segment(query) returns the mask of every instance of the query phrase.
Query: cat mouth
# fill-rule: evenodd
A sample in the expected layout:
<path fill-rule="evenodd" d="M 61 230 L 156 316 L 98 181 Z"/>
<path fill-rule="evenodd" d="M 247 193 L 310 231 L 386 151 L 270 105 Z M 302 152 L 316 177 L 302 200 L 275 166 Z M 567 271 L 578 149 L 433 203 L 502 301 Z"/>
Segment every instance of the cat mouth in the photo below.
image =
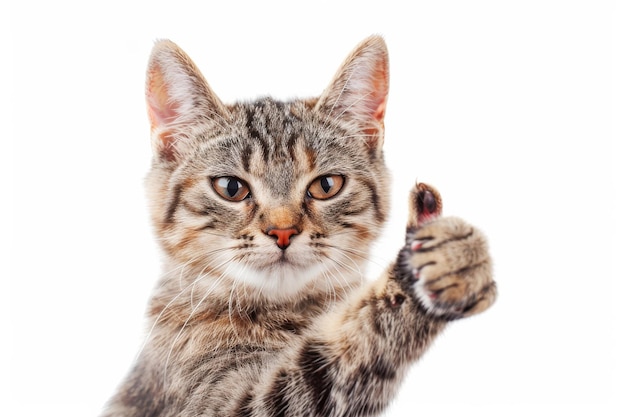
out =
<path fill-rule="evenodd" d="M 271 262 L 273 265 L 277 265 L 282 266 L 280 265 L 289 266 L 294 266 L 298 265 L 294 262 L 293 257 L 293 256 L 287 254 L 286 251 L 281 251 L 281 253 Z"/>
<path fill-rule="evenodd" d="M 281 252 L 270 258 L 266 264 L 270 269 L 279 268 L 305 268 L 308 264 L 305 257 L 297 257 L 293 254 L 283 249 Z"/>

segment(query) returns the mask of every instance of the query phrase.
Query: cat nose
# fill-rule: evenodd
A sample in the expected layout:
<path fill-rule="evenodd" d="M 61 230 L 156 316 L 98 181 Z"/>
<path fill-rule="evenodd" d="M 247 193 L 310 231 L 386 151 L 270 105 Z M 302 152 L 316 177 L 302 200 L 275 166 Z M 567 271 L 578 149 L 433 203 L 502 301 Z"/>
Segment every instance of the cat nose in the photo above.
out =
<path fill-rule="evenodd" d="M 270 228 L 266 233 L 267 235 L 277 237 L 277 245 L 280 249 L 285 250 L 290 244 L 290 239 L 293 235 L 297 235 L 299 233 L 297 229 L 293 228 L 282 229 L 276 228 Z"/>

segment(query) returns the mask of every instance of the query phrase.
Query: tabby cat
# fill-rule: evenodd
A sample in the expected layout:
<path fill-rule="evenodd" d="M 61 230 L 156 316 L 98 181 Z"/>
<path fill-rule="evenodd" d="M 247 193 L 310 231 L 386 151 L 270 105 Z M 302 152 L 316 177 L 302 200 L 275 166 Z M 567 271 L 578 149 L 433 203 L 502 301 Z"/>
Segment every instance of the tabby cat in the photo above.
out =
<path fill-rule="evenodd" d="M 146 311 L 151 325 L 145 345 L 126 379 L 107 406 L 103 416 L 219 416 L 228 417 L 325 416 L 380 416 L 397 391 L 407 371 L 449 321 L 481 312 L 492 304 L 496 296 L 486 240 L 479 231 L 459 218 L 441 217 L 441 199 L 436 189 L 420 183 L 409 193 L 410 216 L 404 245 L 396 259 L 375 282 L 365 281 L 362 275 L 368 261 L 370 247 L 388 216 L 390 181 L 383 159 L 383 126 L 389 83 L 388 54 L 383 38 L 373 36 L 363 41 L 349 56 L 320 98 L 282 102 L 267 98 L 225 106 L 214 93 L 189 57 L 172 42 L 165 40 L 156 42 L 148 65 L 146 93 L 154 155 L 147 183 L 152 219 L 164 256 L 164 272 Z"/>

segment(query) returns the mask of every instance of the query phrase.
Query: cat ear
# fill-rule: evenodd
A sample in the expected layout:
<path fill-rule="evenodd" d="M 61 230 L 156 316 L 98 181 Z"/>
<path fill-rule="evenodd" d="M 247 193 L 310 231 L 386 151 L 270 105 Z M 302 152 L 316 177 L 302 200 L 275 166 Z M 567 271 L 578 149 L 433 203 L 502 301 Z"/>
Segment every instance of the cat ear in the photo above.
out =
<path fill-rule="evenodd" d="M 146 98 L 151 128 L 153 149 L 156 157 L 169 161 L 174 161 L 191 149 L 193 138 L 199 128 L 211 120 L 227 118 L 228 111 L 208 85 L 200 72 L 191 59 L 174 43 L 168 40 L 160 40 L 155 43 L 148 65 L 146 84 Z"/>
<path fill-rule="evenodd" d="M 316 109 L 327 114 L 327 119 L 337 119 L 354 125 L 362 134 L 366 143 L 371 150 L 380 151 L 384 138 L 384 118 L 389 87 L 389 74 L 388 53 L 386 45 L 382 37 L 378 36 L 371 36 L 358 45 L 341 66 L 328 88 L 323 92 L 316 105 Z"/>

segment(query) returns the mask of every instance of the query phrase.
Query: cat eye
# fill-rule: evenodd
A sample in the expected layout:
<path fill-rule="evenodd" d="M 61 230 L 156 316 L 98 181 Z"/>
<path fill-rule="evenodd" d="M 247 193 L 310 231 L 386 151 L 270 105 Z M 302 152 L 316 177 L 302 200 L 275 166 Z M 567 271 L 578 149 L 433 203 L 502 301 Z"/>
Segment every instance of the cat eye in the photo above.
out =
<path fill-rule="evenodd" d="M 320 200 L 325 200 L 335 196 L 342 188 L 344 184 L 344 177 L 340 175 L 325 175 L 318 178 L 312 182 L 307 191 L 307 196 Z"/>
<path fill-rule="evenodd" d="M 229 201 L 239 202 L 251 197 L 250 189 L 246 183 L 235 177 L 220 177 L 212 179 L 212 185 L 217 194 Z"/>

